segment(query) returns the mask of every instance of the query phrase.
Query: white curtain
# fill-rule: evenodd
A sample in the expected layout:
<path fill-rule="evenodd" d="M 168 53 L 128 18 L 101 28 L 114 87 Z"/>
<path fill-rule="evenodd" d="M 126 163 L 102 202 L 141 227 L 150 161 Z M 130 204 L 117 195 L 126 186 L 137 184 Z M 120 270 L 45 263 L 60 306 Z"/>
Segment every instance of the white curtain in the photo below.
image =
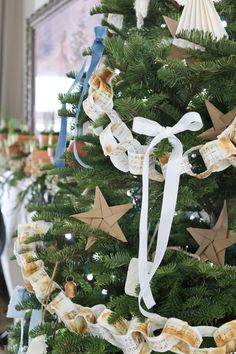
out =
<path fill-rule="evenodd" d="M 22 120 L 24 112 L 24 75 L 23 71 L 24 65 L 24 51 L 23 47 L 24 37 L 24 11 L 23 0 L 0 0 L 0 115 L 5 114 L 8 118 L 11 113 L 13 114 L 16 120 L 16 124 Z"/>

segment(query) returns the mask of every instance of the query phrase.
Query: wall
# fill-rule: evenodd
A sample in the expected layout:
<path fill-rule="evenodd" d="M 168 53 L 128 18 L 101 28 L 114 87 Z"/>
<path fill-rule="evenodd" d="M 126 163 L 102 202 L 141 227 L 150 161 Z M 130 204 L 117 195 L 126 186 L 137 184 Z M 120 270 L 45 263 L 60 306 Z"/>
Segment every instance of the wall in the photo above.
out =
<path fill-rule="evenodd" d="M 47 0 L 23 0 L 24 2 L 24 13 L 25 19 L 29 17 L 33 12 L 43 5 L 49 1 Z"/>

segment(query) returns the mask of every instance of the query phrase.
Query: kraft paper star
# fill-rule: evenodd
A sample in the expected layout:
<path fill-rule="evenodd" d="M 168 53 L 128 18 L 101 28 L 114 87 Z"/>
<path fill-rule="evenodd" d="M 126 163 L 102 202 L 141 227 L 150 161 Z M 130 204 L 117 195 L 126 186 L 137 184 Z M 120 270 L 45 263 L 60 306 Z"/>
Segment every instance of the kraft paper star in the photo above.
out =
<path fill-rule="evenodd" d="M 224 265 L 226 248 L 236 243 L 236 233 L 228 230 L 228 217 L 226 201 L 225 200 L 222 210 L 218 219 L 215 225 L 212 229 L 188 228 L 186 229 L 200 246 L 196 253 L 204 261 L 208 260 L 216 264 Z"/>
<path fill-rule="evenodd" d="M 207 140 L 212 140 L 216 139 L 219 134 L 226 129 L 228 125 L 230 125 L 236 116 L 236 108 L 235 108 L 226 114 L 223 113 L 219 110 L 211 103 L 207 100 L 206 99 L 205 103 L 211 119 L 213 124 L 213 127 L 200 134 L 199 137 L 201 137 Z"/>
<path fill-rule="evenodd" d="M 187 63 L 190 64 L 194 63 L 197 60 L 190 55 L 184 48 L 177 47 L 176 45 L 172 44 L 171 47 L 170 52 L 170 56 L 175 59 L 186 60 Z M 169 31 L 172 37 L 175 38 L 176 33 L 178 26 L 179 23 L 171 18 L 166 16 L 163 16 L 164 20 Z"/>
<path fill-rule="evenodd" d="M 109 207 L 99 187 L 96 187 L 94 206 L 94 208 L 90 211 L 73 215 L 71 216 L 89 225 L 93 228 L 99 229 L 107 233 L 111 236 L 123 242 L 127 242 L 126 238 L 117 222 L 128 210 L 132 208 L 133 205 L 131 203 L 115 206 Z M 93 235 L 88 237 L 86 246 L 86 250 L 88 249 L 96 242 L 97 238 Z"/>

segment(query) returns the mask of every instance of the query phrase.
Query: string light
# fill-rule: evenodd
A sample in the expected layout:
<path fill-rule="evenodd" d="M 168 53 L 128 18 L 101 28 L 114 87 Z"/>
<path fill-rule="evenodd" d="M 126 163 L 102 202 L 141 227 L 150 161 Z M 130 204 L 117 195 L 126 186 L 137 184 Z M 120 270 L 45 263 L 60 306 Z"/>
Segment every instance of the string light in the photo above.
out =
<path fill-rule="evenodd" d="M 65 237 L 67 240 L 71 240 L 72 238 L 73 237 L 71 233 L 67 233 L 66 232 Z"/>
<path fill-rule="evenodd" d="M 87 279 L 88 281 L 92 281 L 93 279 L 93 274 L 91 273 L 87 275 Z"/>

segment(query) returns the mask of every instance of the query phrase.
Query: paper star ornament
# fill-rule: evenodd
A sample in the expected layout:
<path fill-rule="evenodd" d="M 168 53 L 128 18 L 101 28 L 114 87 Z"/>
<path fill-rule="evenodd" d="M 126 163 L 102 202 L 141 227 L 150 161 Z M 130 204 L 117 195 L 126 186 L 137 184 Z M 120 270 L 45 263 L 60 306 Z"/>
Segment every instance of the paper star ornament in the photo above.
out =
<path fill-rule="evenodd" d="M 191 54 L 187 53 L 187 51 L 183 48 L 178 47 L 172 43 L 170 50 L 170 56 L 173 58 L 182 60 L 185 59 L 188 64 L 191 64 L 195 62 L 196 60 L 197 59 L 193 58 Z M 164 20 L 169 31 L 173 38 L 175 39 L 176 32 L 178 27 L 178 22 L 174 20 L 169 17 L 165 16 L 163 16 Z"/>
<path fill-rule="evenodd" d="M 196 253 L 204 261 L 208 260 L 216 264 L 224 265 L 225 259 L 225 252 L 228 247 L 236 243 L 236 233 L 234 232 L 228 231 L 228 218 L 226 201 L 225 200 L 223 208 L 217 221 L 215 225 L 212 229 L 187 228 L 187 230 L 199 245 L 199 247 Z"/>
<path fill-rule="evenodd" d="M 230 125 L 236 116 L 236 108 L 235 108 L 226 114 L 223 113 L 215 107 L 212 103 L 207 100 L 206 99 L 205 103 L 209 114 L 213 124 L 213 127 L 198 135 L 206 140 L 212 140 L 216 139 L 219 134 L 226 129 L 228 125 Z"/>
<path fill-rule="evenodd" d="M 111 236 L 123 242 L 127 242 L 125 236 L 117 222 L 128 210 L 132 208 L 133 205 L 131 203 L 115 206 L 109 207 L 99 187 L 96 187 L 94 206 L 94 208 L 90 211 L 73 215 L 71 216 L 89 225 L 93 228 L 99 229 L 107 233 Z M 93 235 L 89 236 L 87 241 L 86 250 L 88 249 L 96 242 L 97 238 Z"/>

